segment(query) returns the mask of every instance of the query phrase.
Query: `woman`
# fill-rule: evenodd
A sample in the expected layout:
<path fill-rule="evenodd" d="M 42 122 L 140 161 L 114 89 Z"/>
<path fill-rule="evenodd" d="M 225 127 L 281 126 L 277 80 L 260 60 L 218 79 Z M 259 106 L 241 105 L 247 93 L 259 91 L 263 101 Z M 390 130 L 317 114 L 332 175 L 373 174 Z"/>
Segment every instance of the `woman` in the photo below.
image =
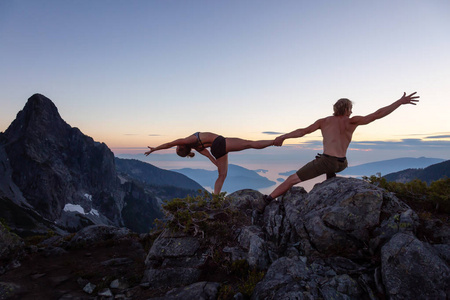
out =
<path fill-rule="evenodd" d="M 212 163 L 218 167 L 218 177 L 215 183 L 214 190 L 214 194 L 219 194 L 223 185 L 225 179 L 227 175 L 228 165 L 228 152 L 239 151 L 252 148 L 255 149 L 262 149 L 274 144 L 274 140 L 265 140 L 253 141 L 236 138 L 225 138 L 217 134 L 206 132 L 198 132 L 185 138 L 178 139 L 168 143 L 155 147 L 147 146 L 150 150 L 144 153 L 148 155 L 155 151 L 166 149 L 176 146 L 176 151 L 179 156 L 184 157 L 195 157 L 192 149 L 209 158 Z M 210 148 L 210 153 L 206 148 Z"/>

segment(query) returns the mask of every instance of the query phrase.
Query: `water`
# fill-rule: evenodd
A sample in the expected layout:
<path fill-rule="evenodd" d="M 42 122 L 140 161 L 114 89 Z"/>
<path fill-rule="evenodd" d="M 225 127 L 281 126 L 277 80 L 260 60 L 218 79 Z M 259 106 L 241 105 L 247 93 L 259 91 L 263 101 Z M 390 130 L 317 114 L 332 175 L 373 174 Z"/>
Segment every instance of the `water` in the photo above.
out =
<path fill-rule="evenodd" d="M 272 181 L 276 181 L 275 185 L 268 187 L 259 189 L 258 191 L 264 194 L 270 194 L 276 187 L 283 182 L 277 179 L 283 179 L 283 181 L 289 176 L 280 175 L 280 173 L 290 172 L 291 175 L 302 166 L 295 167 L 291 164 L 279 165 L 281 164 L 259 164 L 255 165 L 249 164 L 241 164 L 242 167 L 252 170 L 256 170 L 263 169 L 268 171 L 266 172 L 258 172 L 258 174 L 267 178 Z M 320 183 L 327 179 L 325 174 L 301 183 L 296 185 L 304 188 L 308 192 L 313 188 L 315 184 Z"/>
<path fill-rule="evenodd" d="M 264 194 L 269 194 L 283 181 L 288 177 L 284 175 L 280 175 L 280 173 L 290 172 L 289 176 L 302 166 L 289 163 L 279 164 L 281 163 L 236 163 L 235 164 L 250 170 L 266 170 L 256 172 L 261 176 L 265 177 L 277 183 L 269 187 L 258 189 L 258 191 Z M 216 167 L 209 162 L 205 161 L 186 160 L 184 161 L 155 161 L 150 163 L 160 168 L 170 170 L 174 169 L 187 168 L 211 170 L 215 170 Z M 326 179 L 326 175 L 322 175 L 315 178 L 298 184 L 297 186 L 301 186 L 308 192 L 313 188 L 315 184 L 322 182 Z M 208 191 L 212 192 L 212 188 L 205 187 Z M 230 193 L 234 191 L 226 191 Z"/>

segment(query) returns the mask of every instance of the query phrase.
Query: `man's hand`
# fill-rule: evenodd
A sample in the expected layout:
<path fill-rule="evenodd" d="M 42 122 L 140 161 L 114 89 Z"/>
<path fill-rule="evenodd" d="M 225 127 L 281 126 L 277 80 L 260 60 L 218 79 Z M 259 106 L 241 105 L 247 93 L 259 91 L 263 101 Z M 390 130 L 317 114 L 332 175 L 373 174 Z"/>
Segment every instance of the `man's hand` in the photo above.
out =
<path fill-rule="evenodd" d="M 154 149 L 156 148 L 152 147 L 148 146 L 148 147 L 150 150 L 144 153 L 146 156 L 147 156 L 156 150 Z"/>
<path fill-rule="evenodd" d="M 415 92 L 407 96 L 406 95 L 405 91 L 404 93 L 400 100 L 401 104 L 409 104 L 416 105 L 415 101 L 416 102 L 418 102 L 420 101 L 415 99 L 420 98 L 420 96 L 413 96 L 418 92 Z"/>
<path fill-rule="evenodd" d="M 274 145 L 277 146 L 282 146 L 282 145 L 284 141 L 286 139 L 281 136 L 280 136 L 278 137 L 274 140 Z"/>

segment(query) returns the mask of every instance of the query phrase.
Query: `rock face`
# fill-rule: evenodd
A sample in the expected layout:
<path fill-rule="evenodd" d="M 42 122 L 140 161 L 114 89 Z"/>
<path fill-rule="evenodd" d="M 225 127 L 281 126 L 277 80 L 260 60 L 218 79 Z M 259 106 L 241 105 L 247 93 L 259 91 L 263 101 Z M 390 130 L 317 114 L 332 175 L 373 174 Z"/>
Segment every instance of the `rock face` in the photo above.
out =
<path fill-rule="evenodd" d="M 94 142 L 92 138 L 82 134 L 79 129 L 70 127 L 60 116 L 56 107 L 49 99 L 36 93 L 28 101 L 23 110 L 18 113 L 17 117 L 3 135 L 7 141 L 5 147 L 12 169 L 12 179 L 22 192 L 28 203 L 32 206 L 44 217 L 53 220 L 57 220 L 62 216 L 66 204 L 80 205 L 87 213 L 93 209 L 102 212 L 105 217 L 104 221 L 110 220 L 111 224 L 121 225 L 120 213 L 123 203 L 117 189 L 118 183 L 114 162 L 114 155 L 105 144 Z"/>
<path fill-rule="evenodd" d="M 59 299 L 91 299 L 98 297 L 145 299 L 446 299 L 450 294 L 450 227 L 439 220 L 419 220 L 415 212 L 397 198 L 384 190 L 357 179 L 333 178 L 318 185 L 308 194 L 301 188 L 293 188 L 283 198 L 269 204 L 262 214 L 251 208 L 262 196 L 258 191 L 242 190 L 227 196 L 225 215 L 214 212 L 209 216 L 220 223 L 228 219 L 223 217 L 234 210 L 239 212 L 239 216 L 233 223 L 225 223 L 202 235 L 165 229 L 159 234 L 143 234 L 138 236 L 127 229 L 103 225 L 88 226 L 75 234 L 51 237 L 37 245 L 24 249 L 22 240 L 0 224 L 0 259 L 4 265 L 0 269 L 0 294 L 5 291 L 17 297 L 33 295 L 36 282 L 49 282 L 53 288 L 53 297 Z M 30 252 L 40 263 L 24 260 L 22 268 L 17 253 Z M 51 275 L 41 271 L 43 260 L 47 257 L 46 263 L 58 261 L 61 265 L 52 267 Z M 251 269 L 255 277 L 240 277 L 236 280 L 237 273 L 243 274 Z M 82 260 L 75 263 L 64 260 L 75 255 Z M 71 267 L 62 277 L 59 271 Z M 108 255 L 103 255 L 111 248 L 115 250 Z M 90 256 L 101 257 L 98 262 Z M 79 264 L 92 271 L 80 269 Z"/>
<path fill-rule="evenodd" d="M 0 222 L 0 261 L 11 259 L 11 256 L 13 256 L 17 250 L 21 248 L 24 245 L 22 240 L 16 235 L 15 234 L 10 232 L 8 228 L 6 227 Z"/>
<path fill-rule="evenodd" d="M 416 237 L 416 231 L 422 228 L 417 215 L 408 206 L 386 191 L 360 180 L 343 178 L 335 178 L 318 185 L 309 193 L 300 188 L 294 188 L 279 201 L 274 201 L 267 206 L 263 214 L 251 210 L 251 203 L 262 196 L 259 192 L 248 190 L 239 191 L 228 196 L 240 211 L 244 211 L 254 224 L 234 228 L 235 244 L 221 249 L 233 263 L 243 259 L 254 269 L 267 271 L 264 278 L 259 282 L 251 295 L 252 299 L 444 299 L 450 295 L 450 275 L 448 261 L 449 244 L 431 244 Z M 147 269 L 142 281 L 152 288 L 164 286 L 175 290 L 201 282 L 205 275 L 202 271 L 208 263 L 202 258 L 210 256 L 208 247 L 202 246 L 202 237 L 165 232 L 155 242 L 150 250 L 146 261 Z M 441 229 L 441 240 L 449 241 L 450 231 Z"/>
<path fill-rule="evenodd" d="M 421 294 L 425 299 L 447 299 L 449 290 L 450 268 L 444 260 L 440 258 L 438 253 L 430 244 L 419 241 L 413 234 L 397 233 L 382 249 L 382 270 L 383 282 L 385 282 L 386 292 L 390 299 L 412 299 Z"/>
<path fill-rule="evenodd" d="M 49 230 L 57 232 L 64 230 L 74 232 L 88 225 L 99 224 L 119 226 L 126 226 L 137 232 L 147 232 L 153 225 L 153 220 L 162 216 L 159 205 L 163 200 L 186 196 L 195 193 L 200 186 L 185 176 L 174 172 L 165 171 L 136 160 L 131 167 L 131 162 L 115 160 L 114 155 L 104 143 L 97 142 L 77 129 L 70 126 L 62 119 L 54 103 L 43 95 L 35 94 L 28 101 L 23 109 L 5 132 L 0 134 L 0 218 L 4 218 L 15 231 L 27 235 L 38 232 L 44 234 Z M 151 168 L 152 172 L 135 174 L 136 170 L 146 170 Z M 121 165 L 120 174 L 116 168 L 116 161 Z M 170 187 L 166 186 L 168 181 L 173 183 Z M 167 183 L 162 188 L 161 183 Z M 176 186 L 180 180 L 180 187 Z"/>
<path fill-rule="evenodd" d="M 19 205 L 30 206 L 26 200 L 23 196 L 22 193 L 15 183 L 13 182 L 12 177 L 13 170 L 12 170 L 9 159 L 5 151 L 4 147 L 0 143 L 0 173 L 2 177 L 2 180 L 0 180 L 0 197 L 8 198 L 14 203 Z"/>

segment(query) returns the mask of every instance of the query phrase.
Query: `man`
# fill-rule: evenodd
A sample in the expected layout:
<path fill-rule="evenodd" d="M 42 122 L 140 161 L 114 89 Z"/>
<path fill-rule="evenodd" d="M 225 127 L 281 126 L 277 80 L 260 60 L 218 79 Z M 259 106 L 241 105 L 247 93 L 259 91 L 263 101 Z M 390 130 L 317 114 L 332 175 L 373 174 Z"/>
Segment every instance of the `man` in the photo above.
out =
<path fill-rule="evenodd" d="M 286 139 L 303 137 L 305 135 L 320 129 L 323 137 L 323 154 L 319 154 L 316 159 L 310 162 L 291 175 L 269 195 L 264 197 L 264 201 L 258 204 L 258 210 L 263 211 L 266 205 L 274 199 L 284 194 L 294 185 L 326 173 L 328 178 L 335 176 L 335 173 L 342 171 L 347 167 L 346 153 L 352 138 L 352 134 L 359 125 L 365 125 L 388 115 L 403 104 L 411 104 L 416 105 L 418 96 L 413 96 L 417 93 L 415 92 L 407 96 L 405 92 L 402 97 L 390 105 L 382 108 L 366 116 L 355 116 L 350 118 L 352 111 L 352 102 L 344 98 L 337 101 L 334 105 L 334 115 L 320 119 L 315 122 L 311 125 L 305 128 L 301 128 L 280 136 L 275 139 L 274 146 L 281 146 Z"/>

